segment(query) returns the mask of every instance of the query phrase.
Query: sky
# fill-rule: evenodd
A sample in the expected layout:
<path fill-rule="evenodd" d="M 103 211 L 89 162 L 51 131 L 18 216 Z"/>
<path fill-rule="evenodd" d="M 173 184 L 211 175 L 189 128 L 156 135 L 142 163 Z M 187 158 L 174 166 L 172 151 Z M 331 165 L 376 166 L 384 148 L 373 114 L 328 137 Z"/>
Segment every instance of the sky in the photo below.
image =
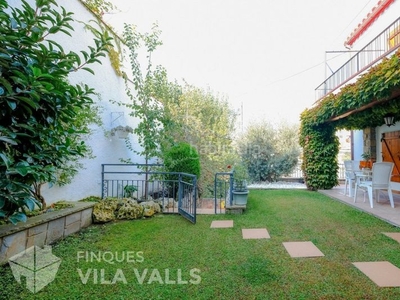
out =
<path fill-rule="evenodd" d="M 165 66 L 170 81 L 177 80 L 181 85 L 185 81 L 194 86 L 205 89 L 209 89 L 217 96 L 228 100 L 232 108 L 240 114 L 239 123 L 242 119 L 244 128 L 253 122 L 264 120 L 274 123 L 284 120 L 293 123 L 300 123 L 300 113 L 311 107 L 316 100 L 315 88 L 325 80 L 325 74 L 330 74 L 329 68 L 336 69 L 350 57 L 348 53 L 331 53 L 331 51 L 345 51 L 344 41 L 379 0 L 267 0 L 111 0 L 119 9 L 103 16 L 103 19 L 121 33 L 124 23 L 135 24 L 140 32 L 149 32 L 153 23 L 158 23 L 163 44 L 155 52 L 152 57 L 154 64 Z"/>

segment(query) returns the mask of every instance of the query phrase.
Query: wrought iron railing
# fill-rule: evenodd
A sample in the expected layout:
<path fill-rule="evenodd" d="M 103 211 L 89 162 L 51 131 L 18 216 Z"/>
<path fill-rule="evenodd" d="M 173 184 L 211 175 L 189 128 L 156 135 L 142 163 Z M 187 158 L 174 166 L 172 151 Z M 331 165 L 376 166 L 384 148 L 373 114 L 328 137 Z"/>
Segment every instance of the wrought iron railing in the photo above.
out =
<path fill-rule="evenodd" d="M 132 198 L 141 201 L 154 200 L 160 204 L 164 213 L 179 213 L 194 223 L 196 222 L 197 179 L 195 175 L 177 172 L 162 172 L 162 165 L 128 164 L 102 164 L 102 186 L 101 195 L 103 199 L 108 197 L 119 198 Z"/>
<path fill-rule="evenodd" d="M 341 86 L 366 70 L 384 58 L 388 56 L 400 47 L 400 18 L 398 18 L 377 36 L 372 41 L 359 51 L 323 82 L 316 88 L 316 98 L 319 100 L 329 93 L 335 90 Z"/>

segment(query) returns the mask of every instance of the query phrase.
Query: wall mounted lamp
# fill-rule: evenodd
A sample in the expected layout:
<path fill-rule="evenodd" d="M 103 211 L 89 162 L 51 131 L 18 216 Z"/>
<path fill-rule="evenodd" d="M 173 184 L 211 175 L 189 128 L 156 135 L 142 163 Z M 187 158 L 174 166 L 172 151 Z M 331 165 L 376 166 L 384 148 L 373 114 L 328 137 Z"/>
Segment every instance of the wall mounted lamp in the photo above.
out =
<path fill-rule="evenodd" d="M 385 124 L 389 127 L 395 124 L 394 119 L 394 118 L 393 114 L 386 114 L 384 117 Z"/>

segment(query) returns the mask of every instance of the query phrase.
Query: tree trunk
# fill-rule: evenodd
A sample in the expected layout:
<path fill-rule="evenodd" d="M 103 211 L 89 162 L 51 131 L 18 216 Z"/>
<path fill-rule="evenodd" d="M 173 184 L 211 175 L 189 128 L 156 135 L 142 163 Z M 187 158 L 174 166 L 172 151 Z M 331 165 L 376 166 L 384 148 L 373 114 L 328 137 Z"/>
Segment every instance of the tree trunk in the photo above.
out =
<path fill-rule="evenodd" d="M 41 211 L 46 210 L 47 207 L 46 202 L 44 198 L 41 194 L 41 187 L 43 183 L 36 183 L 36 182 L 33 184 L 34 188 L 34 195 L 35 199 L 39 201 L 41 204 Z"/>

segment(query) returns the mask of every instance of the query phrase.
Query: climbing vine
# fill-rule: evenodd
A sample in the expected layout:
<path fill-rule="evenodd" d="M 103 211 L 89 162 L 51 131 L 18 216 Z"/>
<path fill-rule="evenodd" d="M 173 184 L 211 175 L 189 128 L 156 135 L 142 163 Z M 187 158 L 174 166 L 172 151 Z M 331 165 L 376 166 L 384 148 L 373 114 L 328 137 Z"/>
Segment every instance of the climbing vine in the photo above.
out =
<path fill-rule="evenodd" d="M 85 6 L 88 9 L 95 15 L 100 22 L 99 25 L 103 33 L 107 32 L 110 36 L 110 34 L 114 37 L 113 42 L 115 45 L 111 44 L 108 47 L 108 55 L 112 66 L 118 76 L 124 75 L 121 69 L 122 60 L 121 39 L 115 32 L 112 27 L 103 20 L 103 15 L 117 9 L 117 8 L 112 2 L 104 0 L 80 0 Z"/>
<path fill-rule="evenodd" d="M 395 54 L 369 69 L 367 73 L 363 74 L 355 83 L 343 87 L 339 93 L 328 95 L 316 104 L 313 108 L 304 110 L 301 115 L 300 144 L 303 148 L 303 163 L 302 168 L 305 175 L 305 180 L 308 188 L 312 190 L 321 189 L 329 189 L 338 184 L 337 171 L 337 156 L 339 148 L 339 144 L 335 134 L 335 130 L 342 129 L 353 130 L 384 125 L 383 116 L 388 113 L 394 113 L 396 122 L 400 120 L 400 49 Z M 341 114 L 345 117 L 340 118 Z"/>
<path fill-rule="evenodd" d="M 100 18 L 106 13 L 110 12 L 115 9 L 117 8 L 112 2 L 104 0 L 81 0 L 90 10 Z"/>

